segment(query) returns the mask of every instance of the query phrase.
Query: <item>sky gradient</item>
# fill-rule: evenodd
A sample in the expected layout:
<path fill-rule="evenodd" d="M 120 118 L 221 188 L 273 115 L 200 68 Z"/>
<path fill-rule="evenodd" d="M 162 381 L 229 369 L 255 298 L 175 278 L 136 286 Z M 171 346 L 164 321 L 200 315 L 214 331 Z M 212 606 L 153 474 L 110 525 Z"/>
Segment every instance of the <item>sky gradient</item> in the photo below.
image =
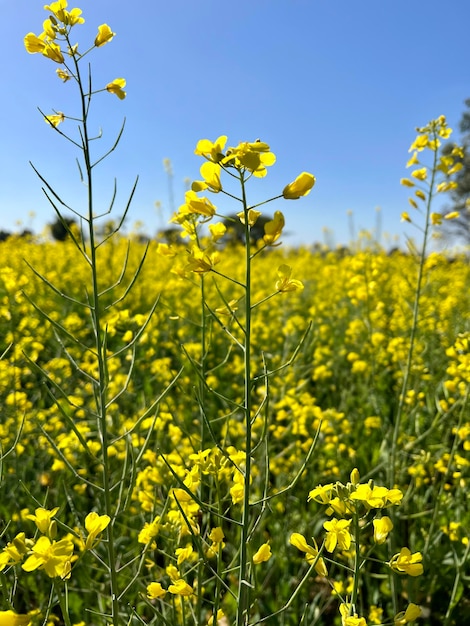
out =
<path fill-rule="evenodd" d="M 248 189 L 251 204 L 276 195 L 303 170 L 313 172 L 318 182 L 308 197 L 290 202 L 280 200 L 266 207 L 266 212 L 283 211 L 286 221 L 285 244 L 324 242 L 326 227 L 330 244 L 345 244 L 363 228 L 388 234 L 385 243 L 404 242 L 404 235 L 420 235 L 400 220 L 400 212 L 408 210 L 408 192 L 398 182 L 407 173 L 408 147 L 416 136 L 415 128 L 444 113 L 458 141 L 458 125 L 466 98 L 470 97 L 468 27 L 470 15 L 469 0 L 415 2 L 364 0 L 241 0 L 229 3 L 182 0 L 138 4 L 101 0 L 77 0 L 68 6 L 81 8 L 86 22 L 73 28 L 74 36 L 83 51 L 93 41 L 99 24 L 108 23 L 117 37 L 89 56 L 95 90 L 118 76 L 127 79 L 127 98 L 122 101 L 107 92 L 94 95 L 91 121 L 103 138 L 96 144 L 97 155 L 111 146 L 125 116 L 127 124 L 119 147 L 97 170 L 97 200 L 106 210 L 116 176 L 119 191 L 114 216 L 119 216 L 137 174 L 140 178 L 126 228 L 141 220 L 149 236 L 165 226 L 172 212 L 183 202 L 187 179 L 198 179 L 202 159 L 193 154 L 198 139 L 228 135 L 228 146 L 259 138 L 268 143 L 278 159 L 264 180 L 254 180 Z M 0 0 L 0 18 L 6 27 L 2 36 L 3 86 L 0 121 L 2 148 L 0 155 L 0 230 L 31 228 L 38 233 L 55 216 L 28 161 L 78 210 L 82 209 L 83 191 L 75 162 L 77 151 L 44 122 L 38 108 L 47 114 L 57 110 L 73 116 L 78 110 L 76 87 L 72 82 L 62 83 L 54 73 L 58 65 L 40 55 L 28 55 L 22 41 L 27 32 L 40 33 L 47 14 L 38 0 Z M 236 209 L 219 196 L 210 196 L 222 214 Z M 170 158 L 174 174 L 171 186 L 163 166 L 164 158 Z M 65 132 L 76 132 L 69 119 L 60 128 Z"/>

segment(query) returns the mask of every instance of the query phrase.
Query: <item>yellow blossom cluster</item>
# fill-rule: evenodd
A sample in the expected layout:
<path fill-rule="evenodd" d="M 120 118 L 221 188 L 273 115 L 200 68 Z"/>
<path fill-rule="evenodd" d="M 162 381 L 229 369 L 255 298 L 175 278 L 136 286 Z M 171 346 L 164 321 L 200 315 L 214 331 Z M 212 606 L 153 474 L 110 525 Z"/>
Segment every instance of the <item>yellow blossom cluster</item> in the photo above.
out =
<path fill-rule="evenodd" d="M 82 10 L 78 8 L 67 9 L 68 4 L 67 0 L 58 0 L 43 7 L 49 13 L 49 17 L 43 22 L 43 31 L 38 35 L 31 32 L 24 37 L 24 45 L 29 54 L 40 54 L 60 65 L 56 72 L 58 77 L 65 83 L 71 79 L 79 83 L 79 61 L 94 48 L 100 48 L 112 40 L 115 34 L 107 24 L 100 25 L 96 36 L 93 45 L 84 52 L 79 51 L 78 44 L 71 44 L 71 30 L 76 26 L 82 24 L 86 21 L 82 16 Z M 123 78 L 115 78 L 100 91 L 107 91 L 114 94 L 121 100 L 127 96 L 124 90 L 127 81 Z M 63 112 L 57 112 L 45 116 L 45 121 L 55 128 L 67 118 Z M 91 97 L 91 93 L 86 95 Z"/>

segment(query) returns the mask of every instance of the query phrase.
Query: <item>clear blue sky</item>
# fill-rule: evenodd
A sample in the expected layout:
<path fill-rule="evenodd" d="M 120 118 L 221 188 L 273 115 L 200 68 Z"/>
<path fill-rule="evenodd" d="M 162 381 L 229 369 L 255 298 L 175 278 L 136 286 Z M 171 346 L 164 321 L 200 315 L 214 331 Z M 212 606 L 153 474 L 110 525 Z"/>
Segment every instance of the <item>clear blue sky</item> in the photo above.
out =
<path fill-rule="evenodd" d="M 100 149 L 110 145 L 124 115 L 128 121 L 120 146 L 99 170 L 98 198 L 105 209 L 115 175 L 118 180 L 117 216 L 136 175 L 141 177 L 128 222 L 143 221 L 150 235 L 164 226 L 171 213 L 168 182 L 162 163 L 166 156 L 173 162 L 175 207 L 183 202 L 186 178 L 198 179 L 201 159 L 193 154 L 197 140 L 227 134 L 231 145 L 260 138 L 268 143 L 278 159 L 265 179 L 252 183 L 252 203 L 276 194 L 301 171 L 312 171 L 318 182 L 307 198 L 291 202 L 277 202 L 266 209 L 284 211 L 290 236 L 282 238 L 290 244 L 322 241 L 324 226 L 334 233 L 335 243 L 346 243 L 350 236 L 347 212 L 352 210 L 356 230 L 375 227 L 377 206 L 381 209 L 383 230 L 391 235 L 415 234 L 399 217 L 408 208 L 406 188 L 400 186 L 415 128 L 444 113 L 456 131 L 466 98 L 470 97 L 470 47 L 468 38 L 469 0 L 413 2 L 402 0 L 243 0 L 223 2 L 213 0 L 131 3 L 112 0 L 77 0 L 68 6 L 82 8 L 86 23 L 73 29 L 82 50 L 94 39 L 98 24 L 108 23 L 117 35 L 113 41 L 91 54 L 95 89 L 117 77 L 126 77 L 128 97 L 122 102 L 109 93 L 95 95 L 93 120 L 103 131 Z M 72 148 L 44 123 L 36 107 L 49 114 L 55 109 L 73 116 L 78 102 L 72 81 L 64 85 L 55 75 L 56 64 L 40 55 L 28 55 L 22 43 L 26 32 L 40 33 L 47 14 L 41 0 L 0 0 L 3 95 L 0 106 L 0 229 L 17 230 L 16 222 L 38 231 L 55 217 L 29 164 L 29 159 L 66 199 L 80 210 L 82 194 Z M 220 195 L 211 198 L 223 212 L 234 210 Z M 164 205 L 163 215 L 154 208 L 157 199 Z M 73 131 L 73 122 L 67 121 L 60 129 Z"/>

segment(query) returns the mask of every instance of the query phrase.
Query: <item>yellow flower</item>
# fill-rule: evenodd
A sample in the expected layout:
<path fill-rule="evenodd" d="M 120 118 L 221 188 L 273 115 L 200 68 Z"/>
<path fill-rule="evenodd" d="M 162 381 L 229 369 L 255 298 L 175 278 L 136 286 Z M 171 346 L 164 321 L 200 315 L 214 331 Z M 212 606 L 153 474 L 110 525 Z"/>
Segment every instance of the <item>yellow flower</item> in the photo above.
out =
<path fill-rule="evenodd" d="M 393 528 L 393 523 L 388 516 L 384 516 L 373 520 L 374 532 L 374 539 L 375 543 L 380 544 L 384 543 L 389 533 Z"/>
<path fill-rule="evenodd" d="M 411 172 L 411 176 L 416 179 L 419 180 L 424 181 L 427 177 L 427 169 L 428 168 L 425 167 L 418 169 Z"/>
<path fill-rule="evenodd" d="M 458 185 L 455 181 L 444 181 L 446 182 L 442 182 L 437 185 L 437 191 L 438 193 L 445 192 L 450 191 L 448 190 L 456 189 Z"/>
<path fill-rule="evenodd" d="M 175 552 L 175 554 L 177 558 L 177 565 L 179 566 L 185 561 L 191 558 L 193 554 L 193 550 L 192 546 L 189 545 L 185 548 L 177 548 Z"/>
<path fill-rule="evenodd" d="M 54 14 L 54 15 L 59 21 L 64 22 L 65 20 L 65 15 L 66 11 L 65 10 L 68 4 L 66 0 L 58 0 L 53 2 L 49 5 L 44 5 L 44 9 L 49 11 Z"/>
<path fill-rule="evenodd" d="M 271 558 L 272 554 L 271 549 L 268 543 L 264 543 L 258 550 L 253 557 L 253 563 L 255 564 L 259 564 L 267 561 Z"/>
<path fill-rule="evenodd" d="M 228 624 L 227 619 L 226 621 L 225 615 L 222 609 L 218 609 L 217 614 L 210 617 L 207 623 L 207 626 L 216 626 L 220 625 L 221 626 L 224 624 Z"/>
<path fill-rule="evenodd" d="M 88 535 L 85 546 L 85 550 L 90 549 L 94 546 L 97 535 L 101 533 L 109 525 L 110 521 L 110 517 L 107 515 L 99 515 L 95 512 L 91 512 L 86 516 L 85 521 L 85 527 L 88 533 Z"/>
<path fill-rule="evenodd" d="M 61 22 L 67 26 L 72 26 L 76 24 L 84 23 L 84 18 L 80 17 L 82 13 L 81 9 L 77 8 L 72 9 L 69 13 L 66 9 L 67 5 L 68 5 L 67 0 L 59 0 L 48 5 L 44 5 L 44 9 L 52 12 L 57 20 Z"/>
<path fill-rule="evenodd" d="M 174 595 L 189 596 L 193 594 L 194 592 L 192 587 L 182 579 L 178 579 L 173 582 L 173 584 L 168 587 L 168 591 Z"/>
<path fill-rule="evenodd" d="M 221 527 L 216 527 L 211 530 L 211 531 L 208 536 L 208 537 L 212 542 L 217 543 L 222 543 L 225 536 L 223 531 Z"/>
<path fill-rule="evenodd" d="M 151 549 L 156 549 L 156 544 L 153 540 L 158 534 L 161 526 L 160 521 L 160 516 L 156 516 L 151 523 L 145 523 L 143 528 L 139 533 L 138 538 L 138 542 L 145 544 L 150 544 Z"/>
<path fill-rule="evenodd" d="M 417 152 L 421 151 L 428 146 L 429 142 L 429 140 L 428 135 L 424 134 L 422 135 L 418 135 L 415 141 L 414 141 L 409 149 L 409 152 L 416 150 Z"/>
<path fill-rule="evenodd" d="M 371 605 L 369 611 L 368 619 L 372 624 L 376 624 L 378 625 L 382 624 L 383 618 L 383 609 L 375 605 Z"/>
<path fill-rule="evenodd" d="M 65 120 L 65 114 L 61 112 L 56 113 L 58 114 L 49 115 L 44 117 L 45 122 L 48 123 L 52 126 L 56 127 Z"/>
<path fill-rule="evenodd" d="M 389 566 L 394 570 L 400 573 L 405 573 L 411 576 L 418 576 L 423 573 L 422 556 L 419 552 L 412 554 L 408 548 L 405 547 L 400 550 L 400 553 L 395 554 L 389 562 Z"/>
<path fill-rule="evenodd" d="M 323 558 L 319 556 L 318 548 L 314 540 L 314 547 L 310 546 L 306 541 L 304 536 L 299 533 L 293 533 L 290 538 L 290 543 L 301 551 L 306 553 L 306 558 L 307 562 L 312 563 L 316 561 L 315 570 L 319 575 L 325 577 L 329 575 Z"/>
<path fill-rule="evenodd" d="M 115 34 L 110 28 L 107 24 L 103 24 L 98 27 L 98 34 L 95 39 L 94 43 L 96 47 L 102 46 L 111 41 Z"/>
<path fill-rule="evenodd" d="M 45 36 L 45 32 L 38 36 L 31 32 L 27 34 L 24 38 L 24 44 L 26 49 L 28 53 L 33 54 L 38 53 L 42 53 L 46 45 L 45 40 L 44 42 Z"/>
<path fill-rule="evenodd" d="M 189 262 L 185 268 L 186 271 L 190 271 L 201 274 L 211 271 L 215 265 L 220 261 L 218 251 L 212 251 L 209 249 L 205 251 L 196 246 L 192 246 L 190 253 L 190 258 Z"/>
<path fill-rule="evenodd" d="M 415 604 L 411 603 L 407 607 L 406 611 L 398 613 L 394 618 L 394 622 L 395 626 L 402 626 L 407 623 L 415 621 L 421 614 L 421 610 L 419 606 Z"/>
<path fill-rule="evenodd" d="M 340 606 L 340 612 L 342 620 L 342 626 L 368 626 L 364 617 L 359 618 L 357 614 L 351 614 L 351 604 L 342 603 Z"/>
<path fill-rule="evenodd" d="M 438 213 L 434 212 L 432 212 L 430 216 L 432 225 L 438 225 L 442 224 L 442 215 Z"/>
<path fill-rule="evenodd" d="M 53 42 L 48 41 L 42 51 L 43 56 L 47 57 L 55 62 L 60 64 L 64 63 L 64 58 L 59 45 L 58 45 Z"/>
<path fill-rule="evenodd" d="M 245 216 L 245 211 L 242 211 L 236 214 L 242 224 L 245 224 L 246 218 L 248 219 L 248 223 L 250 227 L 254 226 L 258 219 L 261 215 L 261 212 L 251 208 L 247 210 L 247 214 Z"/>
<path fill-rule="evenodd" d="M 51 20 L 48 17 L 43 23 L 43 29 L 45 34 L 50 40 L 54 40 L 56 38 L 57 34 L 56 30 Z"/>
<path fill-rule="evenodd" d="M 222 190 L 222 186 L 220 178 L 221 170 L 220 165 L 211 161 L 207 161 L 200 167 L 200 172 L 208 188 L 216 194 Z"/>
<path fill-rule="evenodd" d="M 449 169 L 447 173 L 449 176 L 454 174 L 462 170 L 463 168 L 463 163 L 459 162 Z"/>
<path fill-rule="evenodd" d="M 106 90 L 111 93 L 114 93 L 118 98 L 122 100 L 126 97 L 126 92 L 122 90 L 126 85 L 126 80 L 122 78 L 116 78 L 111 82 L 106 85 Z"/>
<path fill-rule="evenodd" d="M 334 484 L 330 483 L 325 485 L 319 485 L 315 488 L 309 492 L 308 501 L 313 500 L 321 504 L 329 504 L 335 495 Z"/>
<path fill-rule="evenodd" d="M 16 564 L 20 562 L 28 551 L 28 544 L 33 542 L 33 540 L 26 539 L 24 531 L 15 536 L 15 538 L 5 546 L 0 554 L 0 572 L 7 566 Z"/>
<path fill-rule="evenodd" d="M 450 212 L 444 216 L 444 219 L 449 220 L 456 219 L 460 217 L 460 213 L 457 211 L 452 211 L 454 212 Z"/>
<path fill-rule="evenodd" d="M 29 519 L 34 521 L 39 531 L 43 534 L 55 534 L 55 530 L 56 524 L 52 519 L 56 514 L 59 510 L 59 507 L 49 510 L 40 507 L 35 510 L 35 515 L 31 514 L 26 516 L 28 520 Z"/>
<path fill-rule="evenodd" d="M 29 616 L 24 614 L 18 614 L 11 610 L 5 611 L 0 611 L 0 626 L 26 626 L 30 624 L 31 620 Z"/>
<path fill-rule="evenodd" d="M 166 590 L 162 588 L 161 584 L 157 582 L 151 582 L 147 587 L 147 597 L 150 599 L 156 599 L 163 598 L 166 594 Z"/>
<path fill-rule="evenodd" d="M 400 181 L 400 184 L 404 186 L 413 187 L 415 186 L 415 183 L 412 181 L 406 178 L 402 178 Z"/>
<path fill-rule="evenodd" d="M 44 569 L 49 577 L 60 577 L 63 579 L 70 578 L 71 562 L 73 558 L 73 543 L 67 539 L 63 539 L 57 542 L 55 541 L 51 542 L 46 536 L 41 536 L 33 547 L 31 554 L 22 566 L 23 570 L 29 572 L 38 569 Z"/>
<path fill-rule="evenodd" d="M 285 187 L 282 194 L 285 199 L 299 199 L 300 197 L 308 195 L 313 187 L 316 181 L 315 177 L 311 174 L 306 172 L 302 172 L 296 179 Z"/>
<path fill-rule="evenodd" d="M 304 286 L 302 282 L 296 279 L 290 278 L 292 272 L 292 268 L 286 264 L 282 264 L 277 271 L 279 278 L 275 283 L 275 287 L 278 292 L 290 292 L 294 291 L 303 290 Z"/>
<path fill-rule="evenodd" d="M 385 487 L 376 486 L 372 487 L 368 484 L 360 484 L 356 486 L 356 490 L 350 495 L 350 499 L 363 501 L 369 508 L 381 508 L 386 506 L 388 492 L 389 490 Z"/>
<path fill-rule="evenodd" d="M 216 242 L 224 236 L 226 232 L 226 226 L 221 222 L 217 222 L 219 223 L 209 225 L 209 229 L 213 241 Z"/>
<path fill-rule="evenodd" d="M 224 157 L 223 151 L 227 140 L 227 136 L 219 136 L 214 143 L 207 139 L 203 139 L 198 141 L 194 154 L 202 156 L 215 163 L 219 163 Z"/>
<path fill-rule="evenodd" d="M 338 544 L 339 549 L 348 550 L 351 544 L 351 535 L 348 529 L 351 523 L 351 519 L 348 520 L 344 519 L 339 520 L 334 517 L 332 520 L 326 521 L 323 525 L 327 533 L 325 540 L 325 547 L 328 552 L 333 552 Z"/>
<path fill-rule="evenodd" d="M 246 170 L 250 172 L 256 177 L 264 177 L 267 173 L 266 167 L 273 165 L 277 158 L 270 151 L 269 145 L 264 142 L 258 141 L 253 142 L 242 142 L 236 147 L 228 148 L 227 154 L 223 160 L 223 164 L 231 165 L 241 170 Z"/>
<path fill-rule="evenodd" d="M 285 224 L 285 220 L 283 215 L 280 211 L 276 211 L 274 215 L 273 220 L 266 222 L 264 226 L 264 233 L 263 239 L 266 245 L 272 245 L 278 240 L 282 233 Z"/>
<path fill-rule="evenodd" d="M 424 192 L 421 190 L 416 190 L 415 192 L 415 196 L 424 201 L 426 200 L 426 196 Z"/>
<path fill-rule="evenodd" d="M 194 191 L 190 190 L 185 193 L 185 204 L 180 207 L 178 211 L 181 215 L 188 214 L 197 214 L 209 218 L 213 217 L 216 212 L 216 208 L 210 201 L 210 200 L 204 197 L 200 198 Z"/>
<path fill-rule="evenodd" d="M 77 8 L 73 8 L 70 12 L 67 12 L 65 23 L 70 26 L 72 26 L 76 24 L 81 24 L 85 22 L 84 18 L 81 17 L 82 12 L 81 9 Z"/>
<path fill-rule="evenodd" d="M 174 582 L 180 579 L 180 575 L 181 576 L 179 571 L 174 565 L 170 564 L 166 569 L 166 573 L 170 578 L 171 581 Z"/>
<path fill-rule="evenodd" d="M 71 77 L 71 76 L 67 71 L 60 68 L 59 67 L 56 71 L 56 72 L 58 76 L 63 82 L 67 82 Z"/>
<path fill-rule="evenodd" d="M 412 165 L 419 164 L 419 161 L 417 157 L 417 152 L 415 151 L 412 156 L 409 160 L 406 165 L 406 167 L 410 167 Z"/>

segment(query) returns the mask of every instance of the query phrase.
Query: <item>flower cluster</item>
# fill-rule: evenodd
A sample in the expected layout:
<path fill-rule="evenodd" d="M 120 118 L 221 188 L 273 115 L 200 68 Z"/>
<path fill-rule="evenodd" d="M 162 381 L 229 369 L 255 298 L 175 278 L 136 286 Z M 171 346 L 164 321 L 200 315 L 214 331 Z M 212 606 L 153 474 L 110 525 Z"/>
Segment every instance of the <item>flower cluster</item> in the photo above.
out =
<path fill-rule="evenodd" d="M 29 514 L 25 517 L 33 521 L 41 536 L 35 539 L 26 537 L 24 532 L 18 533 L 3 549 L 0 553 L 0 572 L 7 568 L 21 563 L 23 571 L 30 572 L 38 569 L 45 571 L 48 577 L 65 580 L 71 577 L 72 564 L 79 558 L 74 552 L 74 546 L 77 542 L 83 550 L 90 550 L 96 546 L 99 540 L 98 536 L 108 525 L 111 519 L 106 515 L 99 516 L 96 512 L 92 512 L 86 516 L 85 527 L 88 533 L 86 539 L 82 539 L 80 535 L 69 533 L 61 539 L 56 541 L 57 524 L 54 518 L 60 507 L 49 510 L 39 506 L 33 514 Z"/>
<path fill-rule="evenodd" d="M 177 266 L 173 271 L 182 277 L 191 273 L 201 275 L 212 271 L 221 260 L 217 246 L 227 232 L 226 222 L 209 223 L 209 241 L 204 243 L 200 230 L 201 225 L 211 222 L 215 216 L 219 216 L 217 207 L 206 197 L 198 196 L 199 192 L 207 191 L 217 194 L 222 193 L 241 203 L 244 209 L 235 215 L 245 231 L 244 240 L 248 241 L 252 230 L 262 215 L 254 205 L 250 207 L 246 203 L 244 187 L 247 180 L 252 176 L 260 178 L 266 176 L 268 168 L 277 161 L 268 144 L 259 140 L 252 142 L 243 142 L 234 147 L 226 148 L 227 136 L 220 136 L 213 142 L 207 139 L 200 140 L 196 145 L 195 154 L 203 157 L 205 161 L 200 168 L 201 180 L 195 180 L 185 195 L 185 203 L 181 205 L 170 221 L 182 227 L 182 237 L 188 237 L 190 241 L 187 262 L 182 266 Z M 303 172 L 291 183 L 286 186 L 281 194 L 262 203 L 265 204 L 279 198 L 296 199 L 309 194 L 315 183 L 315 178 L 311 173 Z M 285 219 L 281 211 L 275 211 L 273 218 L 265 221 L 261 247 L 257 250 L 270 246 L 277 246 L 285 225 Z M 300 281 L 291 278 L 292 269 L 283 263 L 278 270 L 279 279 L 275 284 L 276 293 L 301 290 L 303 286 Z M 239 180 L 242 188 L 242 198 L 237 197 L 225 189 L 222 180 L 224 173 Z M 166 256 L 173 254 L 173 250 L 166 244 L 160 244 L 159 252 Z"/>
<path fill-rule="evenodd" d="M 290 543 L 306 554 L 306 561 L 313 565 L 317 573 L 323 577 L 328 577 L 328 572 L 322 552 L 335 553 L 341 565 L 346 560 L 346 570 L 353 571 L 358 578 L 373 547 L 384 543 L 393 528 L 393 523 L 389 516 L 376 514 L 385 509 L 400 505 L 404 494 L 398 489 L 390 489 L 377 485 L 371 480 L 367 483 L 361 483 L 358 469 L 351 471 L 350 482 L 344 484 L 339 481 L 318 486 L 310 491 L 308 500 L 316 502 L 326 507 L 326 513 L 334 517 L 324 522 L 323 527 L 326 531 L 321 549 L 313 539 L 313 545 L 308 544 L 304 536 L 299 533 L 292 533 Z M 420 552 L 412 554 L 408 548 L 404 547 L 385 564 L 394 572 L 411 576 L 418 576 L 423 573 L 422 556 Z M 343 626 L 368 626 L 364 617 L 358 617 L 355 611 L 356 596 L 359 585 L 356 580 L 350 602 L 341 604 L 340 609 Z M 407 611 L 400 615 L 398 623 L 413 621 L 420 612 L 419 607 L 409 604 L 417 610 L 408 607 Z M 366 548 L 371 534 L 372 529 L 372 548 Z M 351 567 L 348 563 L 352 556 L 351 549 L 355 553 Z"/>
<path fill-rule="evenodd" d="M 463 158 L 463 149 L 458 146 L 454 146 L 449 154 L 437 154 L 441 144 L 441 139 L 448 139 L 452 133 L 452 129 L 448 127 L 445 116 L 441 116 L 430 122 L 424 127 L 417 128 L 418 135 L 409 148 L 409 152 L 413 153 L 407 163 L 407 167 L 414 167 L 409 178 L 402 178 L 400 182 L 403 186 L 414 189 L 414 197 L 409 197 L 409 203 L 414 209 L 419 210 L 419 201 L 428 204 L 434 193 L 447 192 L 457 187 L 457 183 L 452 178 L 463 166 L 459 159 Z M 430 213 L 431 224 L 435 226 L 442 224 L 442 219 L 451 220 L 459 217 L 459 212 L 448 212 L 444 217 L 439 213 Z M 420 162 L 418 154 L 427 149 L 433 153 L 433 160 L 434 164 L 431 170 Z M 402 221 L 414 222 L 407 211 L 401 214 Z M 437 173 L 441 176 L 443 180 L 436 180 Z"/>
<path fill-rule="evenodd" d="M 28 53 L 33 54 L 39 53 L 61 66 L 56 69 L 57 76 L 64 82 L 72 79 L 79 82 L 79 61 L 94 48 L 99 48 L 112 40 L 115 34 L 107 24 L 100 25 L 96 36 L 93 45 L 83 53 L 79 52 L 78 44 L 71 44 L 71 31 L 74 26 L 85 23 L 81 9 L 77 8 L 67 10 L 68 0 L 58 0 L 43 7 L 50 15 L 43 23 L 43 31 L 38 35 L 31 32 L 24 37 L 24 44 Z M 104 88 L 97 91 L 107 91 L 114 94 L 120 99 L 124 99 L 126 95 L 124 88 L 127 82 L 122 78 L 116 78 L 108 83 Z M 45 116 L 45 121 L 55 128 L 68 117 L 60 112 Z"/>

